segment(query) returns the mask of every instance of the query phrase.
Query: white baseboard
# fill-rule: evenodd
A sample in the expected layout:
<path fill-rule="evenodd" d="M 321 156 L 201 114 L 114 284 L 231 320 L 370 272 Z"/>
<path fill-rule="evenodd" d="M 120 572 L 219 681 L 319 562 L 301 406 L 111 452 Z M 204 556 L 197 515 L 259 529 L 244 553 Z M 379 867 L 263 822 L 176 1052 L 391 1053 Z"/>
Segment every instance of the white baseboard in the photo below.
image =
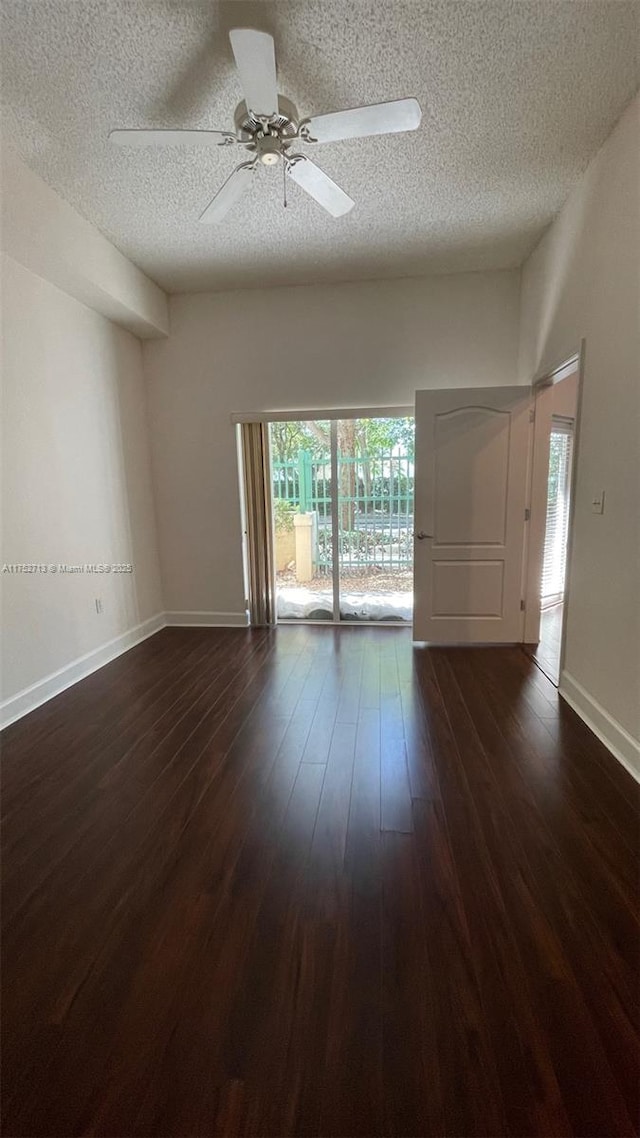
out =
<path fill-rule="evenodd" d="M 6 727 L 95 671 L 140 642 L 153 635 L 165 626 L 165 615 L 161 613 L 132 628 L 98 648 L 77 658 L 67 665 L 14 695 L 0 704 L 0 728 Z"/>
<path fill-rule="evenodd" d="M 153 635 L 167 625 L 187 627 L 248 627 L 247 613 L 195 612 L 160 613 L 92 651 L 76 659 L 67 665 L 0 703 L 0 729 L 3 729 L 79 681 L 97 670 L 138 643 Z"/>
<path fill-rule="evenodd" d="M 628 733 L 586 690 L 569 672 L 563 671 L 559 686 L 559 693 L 614 756 L 636 780 L 640 782 L 640 742 Z"/>
<path fill-rule="evenodd" d="M 248 616 L 246 612 L 214 612 L 188 611 L 180 612 L 165 612 L 165 623 L 171 626 L 194 627 L 248 627 Z"/>

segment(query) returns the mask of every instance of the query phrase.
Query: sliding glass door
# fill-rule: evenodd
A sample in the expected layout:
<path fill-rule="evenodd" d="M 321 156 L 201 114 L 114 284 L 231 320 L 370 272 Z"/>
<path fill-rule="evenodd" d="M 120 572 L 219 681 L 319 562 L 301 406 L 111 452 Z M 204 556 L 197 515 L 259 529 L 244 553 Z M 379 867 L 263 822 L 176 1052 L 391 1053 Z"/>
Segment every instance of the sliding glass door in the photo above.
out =
<path fill-rule="evenodd" d="M 413 606 L 413 417 L 378 417 L 272 422 L 271 426 L 271 454 L 277 587 L 277 614 L 279 620 L 374 621 L 411 622 Z"/>

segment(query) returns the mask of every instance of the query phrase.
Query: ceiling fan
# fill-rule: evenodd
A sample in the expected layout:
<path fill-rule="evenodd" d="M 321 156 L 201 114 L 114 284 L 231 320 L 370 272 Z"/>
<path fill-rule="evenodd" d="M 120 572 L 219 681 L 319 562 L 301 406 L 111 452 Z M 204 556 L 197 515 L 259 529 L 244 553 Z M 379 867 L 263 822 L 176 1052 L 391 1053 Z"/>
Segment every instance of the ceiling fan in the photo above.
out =
<path fill-rule="evenodd" d="M 235 110 L 233 131 L 206 130 L 136 129 L 113 130 L 109 135 L 110 142 L 125 146 L 239 146 L 247 152 L 248 160 L 240 163 L 227 179 L 201 215 L 200 221 L 210 224 L 220 222 L 247 190 L 260 166 L 273 168 L 282 163 L 284 172 L 335 218 L 345 214 L 354 206 L 354 201 L 305 154 L 291 149 L 298 143 L 314 144 L 413 130 L 420 125 L 422 111 L 416 98 L 408 98 L 301 119 L 291 101 L 278 94 L 274 40 L 270 34 L 257 30 L 238 28 L 230 31 L 229 36 L 245 99 Z"/>

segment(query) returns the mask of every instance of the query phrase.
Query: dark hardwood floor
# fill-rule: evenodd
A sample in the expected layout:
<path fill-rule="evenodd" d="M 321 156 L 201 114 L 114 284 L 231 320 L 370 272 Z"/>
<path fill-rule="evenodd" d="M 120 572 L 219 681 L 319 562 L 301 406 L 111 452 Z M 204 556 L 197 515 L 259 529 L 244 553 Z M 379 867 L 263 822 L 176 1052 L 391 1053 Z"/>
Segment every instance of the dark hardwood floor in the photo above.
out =
<path fill-rule="evenodd" d="M 540 624 L 540 639 L 538 644 L 528 646 L 527 650 L 547 677 L 557 686 L 559 680 L 563 611 L 564 605 L 560 603 L 542 610 Z"/>
<path fill-rule="evenodd" d="M 406 629 L 302 627 L 261 630 L 166 629 L 6 730 L 3 736 L 3 1107 L 5 1135 L 404 1136 L 634 1135 L 638 1127 L 638 787 L 571 711 L 530 658 L 518 649 L 414 649 Z"/>

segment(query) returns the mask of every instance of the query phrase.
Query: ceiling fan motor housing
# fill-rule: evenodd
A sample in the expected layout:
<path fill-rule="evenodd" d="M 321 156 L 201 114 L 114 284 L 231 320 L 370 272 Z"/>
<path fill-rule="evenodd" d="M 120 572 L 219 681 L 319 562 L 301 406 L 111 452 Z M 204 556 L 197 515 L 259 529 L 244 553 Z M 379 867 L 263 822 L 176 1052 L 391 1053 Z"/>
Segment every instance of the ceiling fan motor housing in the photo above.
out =
<path fill-rule="evenodd" d="M 234 119 L 237 136 L 241 142 L 251 144 L 250 149 L 254 148 L 259 159 L 266 166 L 277 165 L 287 146 L 297 135 L 299 118 L 297 109 L 291 101 L 282 96 L 278 96 L 278 114 L 270 117 L 262 117 L 247 108 L 246 102 L 241 102 L 236 109 Z"/>

